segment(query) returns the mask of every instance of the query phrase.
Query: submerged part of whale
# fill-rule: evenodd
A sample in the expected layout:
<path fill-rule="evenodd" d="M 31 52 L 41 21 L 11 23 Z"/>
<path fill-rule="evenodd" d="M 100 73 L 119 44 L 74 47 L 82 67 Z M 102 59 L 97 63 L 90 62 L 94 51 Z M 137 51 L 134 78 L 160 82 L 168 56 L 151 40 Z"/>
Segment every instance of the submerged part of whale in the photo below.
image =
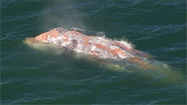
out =
<path fill-rule="evenodd" d="M 35 37 L 31 38 L 26 38 L 24 42 L 31 46 L 35 48 L 39 48 L 42 46 L 37 46 L 36 42 L 37 43 L 41 43 L 48 46 L 48 44 L 54 45 L 57 47 L 61 47 L 66 48 L 75 52 L 84 54 L 98 58 L 105 59 L 124 60 L 131 62 L 139 66 L 140 68 L 145 69 L 150 69 L 154 68 L 155 65 L 147 61 L 150 59 L 150 55 L 134 49 L 129 43 L 125 41 L 121 41 L 113 40 L 103 37 L 99 36 L 90 36 L 84 35 L 84 34 L 77 31 L 64 29 L 65 28 L 56 28 L 41 34 Z"/>

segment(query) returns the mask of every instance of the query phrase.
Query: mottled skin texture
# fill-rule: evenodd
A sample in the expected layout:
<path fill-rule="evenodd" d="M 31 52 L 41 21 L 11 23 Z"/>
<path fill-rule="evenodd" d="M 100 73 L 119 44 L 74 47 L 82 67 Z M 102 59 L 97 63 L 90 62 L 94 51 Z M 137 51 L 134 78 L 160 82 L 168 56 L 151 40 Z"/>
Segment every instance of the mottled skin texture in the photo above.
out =
<path fill-rule="evenodd" d="M 54 29 L 49 31 L 41 34 L 33 38 L 26 38 L 25 42 L 29 45 L 33 44 L 38 42 L 46 44 L 48 43 L 59 47 L 64 47 L 70 50 L 72 50 L 78 53 L 83 53 L 90 56 L 94 56 L 103 59 L 107 59 L 124 60 L 128 60 L 128 61 L 138 65 L 140 67 L 144 69 L 149 69 L 153 68 L 153 65 L 147 63 L 146 60 L 149 59 L 149 55 L 140 51 L 133 49 L 130 44 L 124 41 L 120 41 L 108 39 L 103 37 L 95 36 L 91 36 L 85 35 L 77 31 L 69 31 L 62 28 L 56 28 Z"/>

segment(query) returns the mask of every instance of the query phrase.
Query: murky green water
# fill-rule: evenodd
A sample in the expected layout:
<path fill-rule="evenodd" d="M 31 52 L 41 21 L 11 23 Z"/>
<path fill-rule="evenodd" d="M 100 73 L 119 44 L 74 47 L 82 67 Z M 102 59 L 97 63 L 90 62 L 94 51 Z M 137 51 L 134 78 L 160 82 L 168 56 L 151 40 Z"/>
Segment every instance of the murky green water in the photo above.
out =
<path fill-rule="evenodd" d="M 1 3 L 1 103 L 4 104 L 186 104 L 186 79 L 182 77 L 186 77 L 186 2 L 182 0 L 149 1 L 145 0 L 131 1 L 114 1 L 110 0 L 106 1 L 53 1 L 27 0 L 2 0 Z M 39 51 L 30 48 L 23 43 L 23 40 L 27 37 L 34 37 L 50 29 L 58 27 L 66 27 L 71 28 L 75 27 L 90 35 L 94 35 L 100 32 L 104 32 L 107 38 L 118 39 L 126 38 L 127 40 L 135 45 L 136 49 L 146 52 L 154 56 L 159 62 L 163 62 L 176 69 L 170 73 L 166 79 L 162 73 L 157 73 L 157 71 L 142 71 L 134 73 L 124 72 L 113 70 L 109 70 L 105 67 L 101 67 L 99 62 L 91 61 L 83 57 L 79 59 L 75 58 L 71 53 L 66 53 L 58 54 Z M 182 79 L 177 79 L 181 77 Z"/>

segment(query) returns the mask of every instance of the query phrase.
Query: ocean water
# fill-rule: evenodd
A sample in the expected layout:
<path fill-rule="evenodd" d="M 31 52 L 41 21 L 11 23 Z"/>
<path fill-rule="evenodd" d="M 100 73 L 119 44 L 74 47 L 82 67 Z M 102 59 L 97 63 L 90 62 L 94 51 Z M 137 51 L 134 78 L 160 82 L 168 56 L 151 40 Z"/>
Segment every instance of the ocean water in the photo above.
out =
<path fill-rule="evenodd" d="M 186 0 L 160 0 L 156 1 L 140 0 L 106 0 L 102 1 L 76 0 L 18 0 L 2 0 L 1 3 L 1 86 L 1 105 L 8 104 L 186 104 L 186 32 Z M 163 78 L 162 72 L 157 74 L 156 71 L 142 71 L 135 73 L 124 72 L 115 70 L 109 70 L 105 67 L 101 67 L 98 62 L 93 62 L 88 60 L 83 57 L 79 59 L 74 58 L 71 53 L 66 53 L 58 54 L 35 50 L 30 48 L 23 43 L 23 40 L 28 37 L 34 37 L 40 34 L 56 27 L 63 27 L 81 31 L 86 34 L 91 35 L 105 35 L 107 38 L 120 40 L 125 38 L 130 43 L 132 43 L 135 47 L 137 49 L 150 54 L 157 60 L 165 63 L 176 70 L 172 70 L 167 79 Z M 154 76 L 150 76 L 150 74 L 155 74 Z"/>

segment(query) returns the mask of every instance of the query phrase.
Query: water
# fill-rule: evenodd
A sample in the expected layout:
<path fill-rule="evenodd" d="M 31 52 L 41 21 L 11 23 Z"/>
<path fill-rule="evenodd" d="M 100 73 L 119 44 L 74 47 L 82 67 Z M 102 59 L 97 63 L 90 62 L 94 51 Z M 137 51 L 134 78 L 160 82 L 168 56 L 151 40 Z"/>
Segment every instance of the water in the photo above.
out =
<path fill-rule="evenodd" d="M 168 82 L 159 81 L 163 75 L 159 74 L 153 77 L 146 76 L 150 73 L 132 73 L 116 71 L 111 71 L 104 67 L 100 67 L 98 63 L 83 59 L 76 59 L 69 54 L 62 54 L 58 55 L 51 53 L 34 50 L 29 48 L 23 44 L 23 40 L 27 37 L 35 37 L 41 33 L 57 27 L 66 27 L 76 29 L 90 35 L 104 35 L 108 38 L 115 39 L 125 39 L 134 44 L 135 48 L 153 55 L 158 61 L 166 63 L 177 70 L 174 72 L 180 72 L 180 76 L 186 76 L 186 4 L 184 0 L 146 1 L 148 0 L 124 1 L 113 1 L 111 0 L 105 1 L 48 1 L 37 0 L 31 1 L 19 0 L 2 0 L 1 3 L 1 83 L 1 103 L 4 104 L 186 104 L 186 82 L 174 81 L 176 78 L 169 78 Z"/>

